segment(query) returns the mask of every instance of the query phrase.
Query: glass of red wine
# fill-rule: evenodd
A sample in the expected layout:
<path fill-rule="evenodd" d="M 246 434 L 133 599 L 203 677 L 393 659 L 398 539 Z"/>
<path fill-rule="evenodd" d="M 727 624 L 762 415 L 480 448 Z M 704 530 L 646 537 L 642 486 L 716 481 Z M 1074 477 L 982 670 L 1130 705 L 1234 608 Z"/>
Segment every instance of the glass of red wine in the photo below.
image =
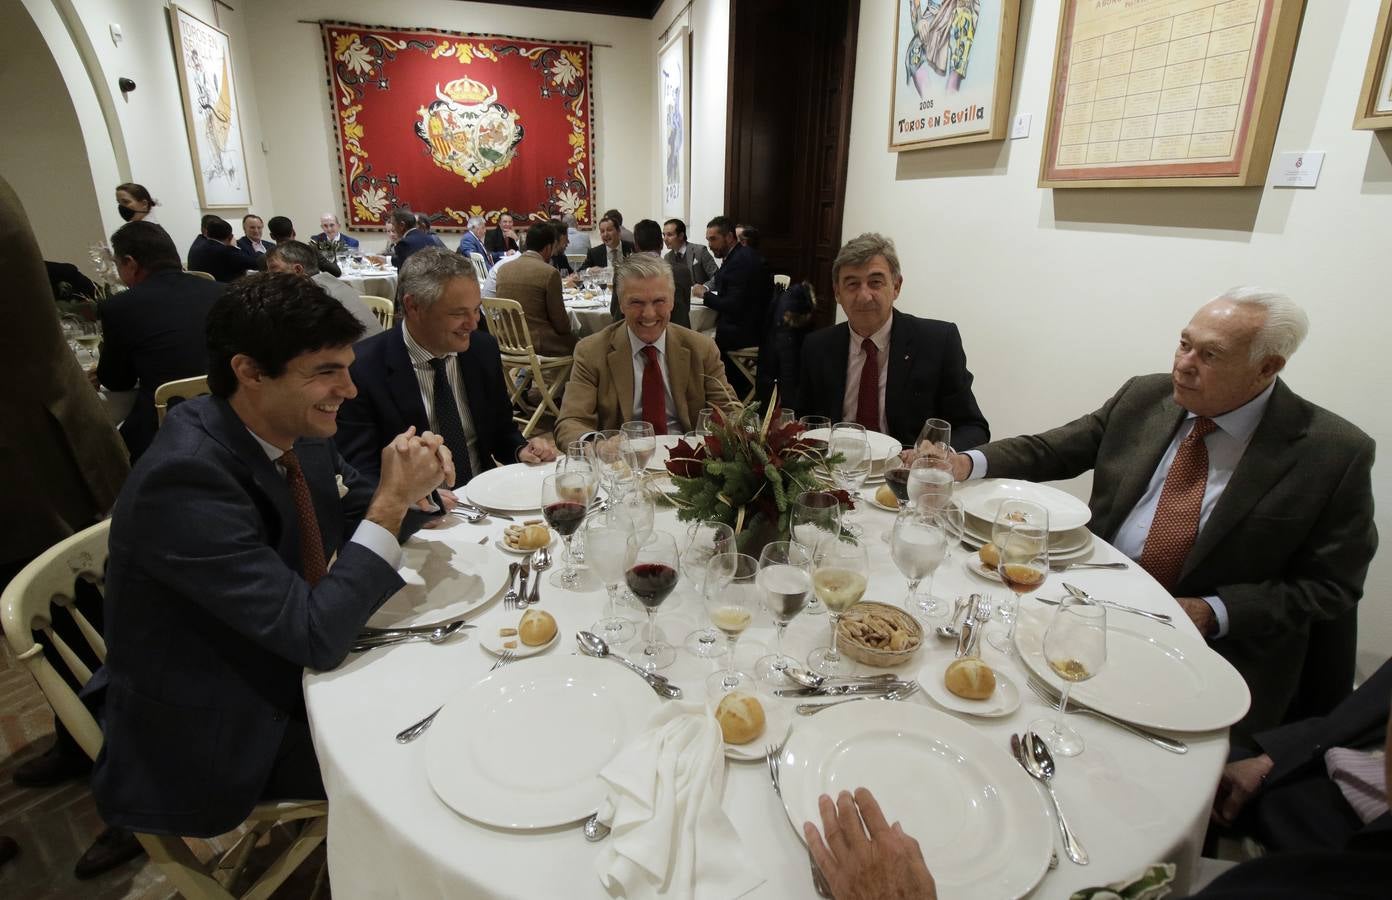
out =
<path fill-rule="evenodd" d="M 899 511 L 903 510 L 908 503 L 908 485 L 910 470 L 908 466 L 903 463 L 902 459 L 891 458 L 889 466 L 884 473 L 885 484 L 891 491 L 896 499 Z M 882 532 L 881 540 L 887 543 L 891 542 L 893 527 Z"/>
<path fill-rule="evenodd" d="M 569 591 L 577 588 L 579 577 L 574 565 L 571 544 L 574 536 L 583 523 L 595 491 L 593 474 L 590 470 L 578 471 L 568 469 L 545 477 L 542 488 L 542 511 L 548 525 L 565 539 L 566 547 L 565 561 L 563 569 L 552 583 Z"/>
<path fill-rule="evenodd" d="M 656 612 L 677 585 L 680 559 L 675 538 L 664 532 L 655 532 L 644 542 L 635 535 L 629 539 L 627 547 L 625 581 L 630 592 L 644 608 L 648 617 L 646 640 L 642 655 L 635 662 L 645 670 L 656 671 L 670 666 L 675 659 L 675 649 L 669 644 L 659 641 L 655 624 Z"/>

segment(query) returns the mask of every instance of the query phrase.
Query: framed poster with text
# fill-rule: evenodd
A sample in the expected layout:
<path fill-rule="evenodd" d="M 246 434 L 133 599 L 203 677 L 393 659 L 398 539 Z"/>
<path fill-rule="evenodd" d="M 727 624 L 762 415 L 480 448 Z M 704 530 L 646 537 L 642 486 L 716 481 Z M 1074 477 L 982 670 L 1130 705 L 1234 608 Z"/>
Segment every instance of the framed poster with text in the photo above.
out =
<path fill-rule="evenodd" d="M 229 35 L 219 29 L 199 19 L 180 7 L 170 5 L 169 10 L 179 79 L 200 207 L 204 209 L 247 208 L 251 202 L 238 103 L 234 84 Z"/>
<path fill-rule="evenodd" d="M 661 138 L 662 191 L 662 213 L 664 217 L 686 219 L 689 190 L 690 153 L 689 142 L 690 105 L 690 44 L 688 27 L 677 27 L 659 53 L 659 115 Z"/>
<path fill-rule="evenodd" d="M 1304 0 L 1063 0 L 1039 183 L 1040 187 L 1097 187 L 1234 186 L 1261 185 L 1265 180 L 1290 70 Z"/>
<path fill-rule="evenodd" d="M 1020 0 L 896 0 L 888 150 L 893 152 L 980 141 L 1004 139 L 1007 135 Z"/>
<path fill-rule="evenodd" d="M 1392 0 L 1382 0 L 1381 6 L 1354 123 L 1356 129 L 1377 129 L 1392 128 L 1392 54 L 1388 51 L 1392 42 Z"/>

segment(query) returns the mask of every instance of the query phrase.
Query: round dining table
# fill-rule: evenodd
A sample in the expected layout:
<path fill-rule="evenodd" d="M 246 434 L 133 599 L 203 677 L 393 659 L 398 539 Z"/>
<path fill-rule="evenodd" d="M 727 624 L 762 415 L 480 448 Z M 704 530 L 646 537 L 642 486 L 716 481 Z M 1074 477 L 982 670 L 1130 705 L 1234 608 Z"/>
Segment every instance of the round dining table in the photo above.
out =
<path fill-rule="evenodd" d="M 580 824 L 520 832 L 483 825 L 455 813 L 433 792 L 426 768 L 426 736 L 403 745 L 394 736 L 488 673 L 495 660 L 479 643 L 520 618 L 496 596 L 469 616 L 476 626 L 438 644 L 408 643 L 351 655 L 338 669 L 304 676 L 306 703 L 329 802 L 328 864 L 335 895 L 341 897 L 605 897 L 594 863 L 601 846 L 583 838 Z M 1027 896 L 1066 899 L 1074 890 L 1136 877 L 1154 862 L 1174 862 L 1176 894 L 1184 895 L 1196 866 L 1214 792 L 1228 749 L 1228 730 L 1175 734 L 1189 745 L 1183 756 L 1165 750 L 1100 719 L 1072 714 L 1068 718 L 1087 744 L 1080 756 L 1058 759 L 1054 786 L 1072 827 L 1092 858 L 1085 867 L 1066 859 L 1050 819 L 1050 836 L 1060 859 Z M 722 806 L 765 880 L 747 897 L 814 897 L 808 855 L 759 761 L 728 761 Z M 449 515 L 444 527 L 420 532 L 405 545 L 426 582 L 448 577 L 452 560 L 497 570 L 485 583 L 498 584 L 509 563 L 517 559 L 494 546 L 508 522 L 469 523 Z M 1080 570 L 1048 577 L 1040 595 L 1056 599 L 1063 579 L 1105 599 L 1173 615 L 1179 633 L 1198 635 L 1173 598 L 1134 564 L 1125 570 Z M 1051 711 L 1025 687 L 1028 671 L 1018 657 L 1008 657 L 982 642 L 983 658 L 1021 687 L 1020 709 L 1002 718 L 961 717 L 1008 757 L 1010 736 Z M 862 503 L 850 518 L 863 529 L 872 573 L 865 599 L 902 605 L 907 587 L 880 536 L 893 524 L 894 515 Z M 575 635 L 602 617 L 606 596 L 596 585 L 573 593 L 542 583 L 540 607 L 557 618 L 561 637 L 542 655 L 577 653 Z M 947 601 L 978 591 L 1003 599 L 1006 590 L 967 570 L 973 552 L 958 546 L 942 564 L 933 579 L 933 594 Z M 708 623 L 701 601 L 684 580 L 657 615 L 657 628 L 679 649 L 689 632 Z M 676 662 L 664 672 L 692 701 L 705 699 L 705 678 L 718 664 L 678 650 Z M 828 641 L 829 617 L 803 614 L 788 627 L 784 649 L 799 659 Z M 773 624 L 762 611 L 740 641 L 736 662 L 747 671 L 772 646 Z M 909 678 L 951 659 L 955 645 L 928 630 L 916 660 L 900 669 Z M 398 607 L 405 622 L 433 621 L 419 589 L 415 601 Z M 655 528 L 681 536 L 687 527 L 671 508 L 659 507 Z M 1092 561 L 1125 560 L 1114 548 L 1097 539 Z M 922 691 L 898 703 L 935 706 Z M 793 705 L 800 701 L 776 698 L 763 688 L 761 702 Z M 617 648 L 631 657 L 641 654 L 640 642 Z M 1027 597 L 1024 609 L 1051 609 Z M 643 618 L 636 607 L 625 611 L 637 623 Z M 449 591 L 441 591 L 436 602 L 448 605 Z M 880 671 L 852 662 L 860 672 Z"/>
<path fill-rule="evenodd" d="M 396 295 L 397 271 L 389 267 L 368 267 L 353 269 L 345 267 L 340 279 L 348 284 L 361 295 L 376 296 L 394 300 Z"/>
<path fill-rule="evenodd" d="M 610 310 L 611 296 L 608 292 L 600 292 L 586 298 L 578 291 L 568 290 L 565 295 L 565 304 L 573 333 L 579 337 L 584 337 L 603 329 L 614 321 Z M 716 310 L 707 308 L 699 298 L 692 298 L 690 310 L 691 328 L 713 337 L 718 314 Z"/>

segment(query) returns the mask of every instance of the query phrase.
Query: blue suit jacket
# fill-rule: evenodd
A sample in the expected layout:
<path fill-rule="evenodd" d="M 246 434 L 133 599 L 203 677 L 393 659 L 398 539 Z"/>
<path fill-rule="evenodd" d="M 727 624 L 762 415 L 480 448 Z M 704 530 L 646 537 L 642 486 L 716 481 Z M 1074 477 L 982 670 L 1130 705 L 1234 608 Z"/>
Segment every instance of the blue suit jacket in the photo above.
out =
<path fill-rule="evenodd" d="M 307 729 L 301 684 L 303 669 L 331 669 L 340 663 L 368 616 L 404 584 L 394 569 L 370 550 L 347 540 L 364 515 L 376 484 L 347 465 L 328 439 L 300 439 L 295 445 L 312 497 L 327 557 L 339 553 L 329 575 L 312 588 L 302 576 L 296 512 L 287 484 L 228 403 L 206 396 L 172 408 L 156 439 L 125 484 L 113 513 L 105 604 L 106 663 L 87 689 L 101 707 L 105 740 L 93 772 L 92 788 L 106 823 L 140 831 L 205 837 L 225 832 L 242 821 L 263 792 L 288 729 Z M 341 498 L 334 477 L 341 475 L 348 492 Z"/>
<path fill-rule="evenodd" d="M 399 240 L 394 245 L 391 257 L 392 265 L 399 270 L 409 256 L 421 249 L 438 245 L 438 240 L 433 235 L 413 228 Z"/>
<path fill-rule="evenodd" d="M 340 407 L 335 441 L 347 460 L 360 471 L 374 476 L 379 472 L 381 451 L 397 435 L 414 425 L 419 432 L 430 428 L 420 388 L 398 323 L 394 328 L 353 345 L 356 356 L 349 373 L 359 393 Z M 497 341 L 484 331 L 474 331 L 468 351 L 458 354 L 461 376 L 477 438 L 477 448 L 483 470 L 492 468 L 494 457 L 503 464 L 515 463 L 518 450 L 526 443 L 514 421 L 504 381 Z"/>
<path fill-rule="evenodd" d="M 339 240 L 344 243 L 347 247 L 354 249 L 359 249 L 359 242 L 358 240 L 340 232 L 339 236 Z M 312 237 L 311 240 L 318 242 L 327 240 L 327 236 L 325 232 L 320 232 Z"/>
<path fill-rule="evenodd" d="M 467 256 L 472 253 L 478 253 L 483 257 L 486 267 L 491 269 L 495 261 L 493 255 L 473 233 L 466 231 L 460 240 L 457 250 L 459 254 Z"/>
<path fill-rule="evenodd" d="M 248 237 L 244 236 L 237 240 L 236 245 L 245 252 L 254 255 L 265 255 L 255 250 L 251 241 Z M 275 246 L 275 242 L 264 238 L 261 243 L 268 250 Z"/>
<path fill-rule="evenodd" d="M 718 311 L 715 341 L 722 350 L 728 350 L 762 346 L 765 340 L 769 306 L 773 300 L 773 282 L 764 259 L 755 250 L 737 244 L 728 254 L 712 280 L 710 290 L 704 297 L 705 306 Z"/>

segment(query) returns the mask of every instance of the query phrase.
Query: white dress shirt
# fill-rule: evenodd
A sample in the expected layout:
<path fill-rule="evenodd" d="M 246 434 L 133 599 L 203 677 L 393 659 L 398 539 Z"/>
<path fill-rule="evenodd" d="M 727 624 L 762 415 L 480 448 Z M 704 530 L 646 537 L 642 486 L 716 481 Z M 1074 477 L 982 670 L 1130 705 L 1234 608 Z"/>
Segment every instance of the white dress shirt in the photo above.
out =
<path fill-rule="evenodd" d="M 666 329 L 653 345 L 657 350 L 658 362 L 663 380 L 665 394 L 667 434 L 681 434 L 681 426 L 675 415 L 675 407 L 671 384 L 666 346 Z M 643 420 L 642 398 L 642 381 L 647 362 L 642 350 L 647 345 L 635 335 L 632 329 L 625 327 L 632 351 L 632 359 L 634 379 L 633 420 Z"/>
<path fill-rule="evenodd" d="M 1216 428 L 1204 440 L 1208 452 L 1209 470 L 1201 505 L 1198 533 L 1201 533 L 1230 480 L 1263 416 L 1274 386 L 1274 381 L 1263 392 L 1239 408 L 1213 418 Z M 1114 541 L 1114 547 L 1133 560 L 1140 561 L 1165 481 L 1180 444 L 1193 428 L 1197 415 L 1189 412 L 1173 437 L 1141 497 L 1123 522 Z M 1229 622 L 1225 604 L 1215 595 L 1202 597 L 1212 608 L 1217 622 L 1216 638 L 1227 635 Z M 966 452 L 973 462 L 969 480 L 985 477 L 987 466 L 985 455 L 975 449 Z"/>
<path fill-rule="evenodd" d="M 863 346 L 864 338 L 849 327 L 849 349 L 842 417 L 842 421 L 858 421 L 857 414 L 861 376 L 867 359 Z M 869 337 L 878 351 L 879 376 L 878 380 L 879 420 L 876 430 L 887 434 L 885 403 L 890 336 L 893 319 L 891 315 L 881 327 Z"/>
<path fill-rule="evenodd" d="M 413 340 L 409 328 L 404 323 L 401 330 L 409 354 L 425 408 L 430 429 L 438 434 L 439 430 L 434 401 L 434 371 L 430 361 L 436 357 Z M 452 393 L 456 399 L 467 444 L 470 470 L 474 474 L 480 473 L 481 469 L 477 445 L 477 433 L 459 371 L 458 353 L 451 353 L 446 356 L 446 370 Z"/>
<path fill-rule="evenodd" d="M 495 262 L 481 286 L 481 292 L 483 297 L 496 297 L 497 275 L 499 271 L 503 266 L 521 258 L 521 254 L 513 254 L 509 256 L 504 256 L 495 253 Z"/>
<path fill-rule="evenodd" d="M 394 569 L 400 568 L 402 551 L 396 537 L 380 525 L 364 518 L 359 524 L 349 542 L 361 545 L 378 556 Z M 285 451 L 266 441 L 248 428 L 248 432 L 258 443 L 271 461 L 282 478 L 286 477 L 285 466 L 279 461 Z"/>

